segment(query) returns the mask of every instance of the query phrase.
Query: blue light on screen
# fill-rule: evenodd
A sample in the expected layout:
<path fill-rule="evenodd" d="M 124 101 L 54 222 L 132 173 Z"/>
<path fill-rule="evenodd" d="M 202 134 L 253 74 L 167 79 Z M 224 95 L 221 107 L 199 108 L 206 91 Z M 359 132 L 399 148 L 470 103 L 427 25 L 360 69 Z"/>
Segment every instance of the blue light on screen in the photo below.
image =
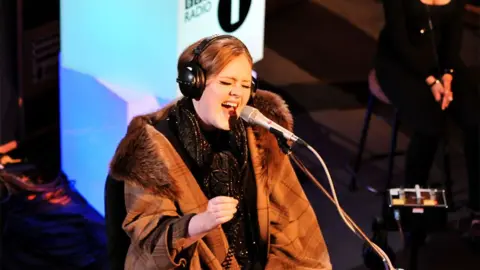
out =
<path fill-rule="evenodd" d="M 70 179 L 75 180 L 75 186 L 79 191 L 99 212 L 103 214 L 103 187 L 108 168 L 108 162 L 115 150 L 117 143 L 125 132 L 125 118 L 119 117 L 121 113 L 126 111 L 126 103 L 109 90 L 97 83 L 95 79 L 85 74 L 73 70 L 64 69 L 60 70 L 62 90 L 60 95 L 61 127 L 61 143 L 62 169 Z"/>
<path fill-rule="evenodd" d="M 124 136 L 132 110 L 139 110 L 131 104 L 137 102 L 131 98 L 140 98 L 130 93 L 140 94 L 141 98 L 153 99 L 158 108 L 177 96 L 177 90 L 175 82 L 177 54 L 176 26 L 177 22 L 177 1 L 143 0 L 130 1 L 118 0 L 61 0 L 60 112 L 61 146 L 62 169 L 70 179 L 75 180 L 77 189 L 97 211 L 104 215 L 104 185 L 108 170 L 108 164 L 120 139 Z M 107 87 L 102 81 L 119 87 Z M 156 109 L 150 106 L 150 110 Z"/>

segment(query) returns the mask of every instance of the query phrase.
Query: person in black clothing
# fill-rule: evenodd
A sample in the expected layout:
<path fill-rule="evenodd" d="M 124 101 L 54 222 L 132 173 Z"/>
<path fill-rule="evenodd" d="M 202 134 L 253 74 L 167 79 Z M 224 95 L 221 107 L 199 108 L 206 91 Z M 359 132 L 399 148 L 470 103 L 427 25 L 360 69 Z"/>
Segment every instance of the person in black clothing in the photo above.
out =
<path fill-rule="evenodd" d="M 383 0 L 385 25 L 380 35 L 375 63 L 377 79 L 383 91 L 397 109 L 403 122 L 412 128 L 413 132 L 406 156 L 406 186 L 418 185 L 425 186 L 439 141 L 444 136 L 446 115 L 451 115 L 462 128 L 465 135 L 465 151 L 469 182 L 469 207 L 473 212 L 472 227 L 480 220 L 480 192 L 479 133 L 480 101 L 478 92 L 467 74 L 467 69 L 460 56 L 462 37 L 462 17 L 464 10 L 464 2 L 459 0 Z"/>

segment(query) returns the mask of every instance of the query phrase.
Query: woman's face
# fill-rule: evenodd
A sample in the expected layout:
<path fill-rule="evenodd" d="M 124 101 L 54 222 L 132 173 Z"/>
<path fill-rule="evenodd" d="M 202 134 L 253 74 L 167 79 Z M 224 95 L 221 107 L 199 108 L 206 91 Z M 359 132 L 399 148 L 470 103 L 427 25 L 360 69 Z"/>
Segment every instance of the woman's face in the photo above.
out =
<path fill-rule="evenodd" d="M 242 55 L 231 60 L 219 74 L 208 79 L 206 87 L 199 101 L 193 100 L 194 107 L 201 121 L 203 128 L 208 129 L 217 128 L 223 130 L 230 130 L 229 119 L 232 117 L 238 118 L 241 112 L 248 102 L 251 92 L 252 69 L 251 65 L 246 56 Z"/>

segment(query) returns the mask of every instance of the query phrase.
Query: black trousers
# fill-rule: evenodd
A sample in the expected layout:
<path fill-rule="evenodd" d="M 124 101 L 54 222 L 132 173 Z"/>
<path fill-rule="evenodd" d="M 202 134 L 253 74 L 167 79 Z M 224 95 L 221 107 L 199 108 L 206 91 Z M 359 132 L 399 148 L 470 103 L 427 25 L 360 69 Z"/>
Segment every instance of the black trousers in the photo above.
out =
<path fill-rule="evenodd" d="M 416 184 L 425 187 L 438 145 L 442 136 L 437 136 L 427 135 L 420 132 L 415 132 L 411 138 L 406 157 L 406 169 L 405 174 L 406 185 L 411 187 Z M 473 211 L 480 212 L 480 140 L 479 127 L 473 127 L 471 128 L 464 128 L 464 149 L 468 176 L 469 206 Z"/>
<path fill-rule="evenodd" d="M 414 131 L 407 151 L 406 162 L 406 185 L 411 186 L 415 184 L 425 186 L 434 158 L 439 143 L 445 133 L 447 117 L 451 116 L 459 126 L 463 129 L 465 150 L 469 182 L 469 203 L 472 210 L 480 211 L 480 163 L 479 158 L 480 148 L 479 143 L 480 137 L 479 133 L 480 119 L 480 99 L 477 86 L 472 79 L 466 67 L 459 67 L 454 75 L 452 83 L 453 100 L 445 111 L 441 110 L 440 104 L 434 100 L 431 90 L 425 83 L 425 78 L 420 78 L 411 73 L 409 69 L 404 67 L 398 61 L 380 55 L 377 59 L 376 66 L 377 77 L 382 89 L 399 113 L 402 122 Z"/>

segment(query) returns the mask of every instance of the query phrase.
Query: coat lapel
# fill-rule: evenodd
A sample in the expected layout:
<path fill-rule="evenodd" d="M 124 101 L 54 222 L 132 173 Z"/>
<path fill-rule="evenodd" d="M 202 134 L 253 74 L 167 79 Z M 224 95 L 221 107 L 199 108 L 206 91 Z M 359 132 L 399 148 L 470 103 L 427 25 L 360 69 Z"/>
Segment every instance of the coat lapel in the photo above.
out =
<path fill-rule="evenodd" d="M 172 144 L 166 138 L 162 140 L 166 147 L 162 147 L 162 159 L 166 161 L 167 170 L 173 181 L 177 182 L 180 190 L 179 195 L 181 198 L 177 200 L 179 209 L 182 214 L 197 214 L 207 210 L 208 200 L 198 184 L 195 178 Z M 198 250 L 200 257 L 204 259 L 211 269 L 222 269 L 221 264 L 227 255 L 228 247 L 228 242 L 221 226 L 211 231 L 200 241 Z M 235 269 L 239 266 L 235 259 L 231 268 Z"/>
<path fill-rule="evenodd" d="M 257 140 L 255 137 L 253 130 L 249 127 L 247 130 L 247 135 L 249 147 L 250 154 L 257 188 L 257 210 L 260 238 L 267 243 L 267 249 L 269 249 L 270 243 L 270 239 L 268 236 L 270 235 L 269 228 L 269 211 L 268 207 L 269 203 L 268 198 L 268 181 L 267 176 L 262 168 L 263 166 L 263 162 L 260 156 L 257 146 Z"/>

